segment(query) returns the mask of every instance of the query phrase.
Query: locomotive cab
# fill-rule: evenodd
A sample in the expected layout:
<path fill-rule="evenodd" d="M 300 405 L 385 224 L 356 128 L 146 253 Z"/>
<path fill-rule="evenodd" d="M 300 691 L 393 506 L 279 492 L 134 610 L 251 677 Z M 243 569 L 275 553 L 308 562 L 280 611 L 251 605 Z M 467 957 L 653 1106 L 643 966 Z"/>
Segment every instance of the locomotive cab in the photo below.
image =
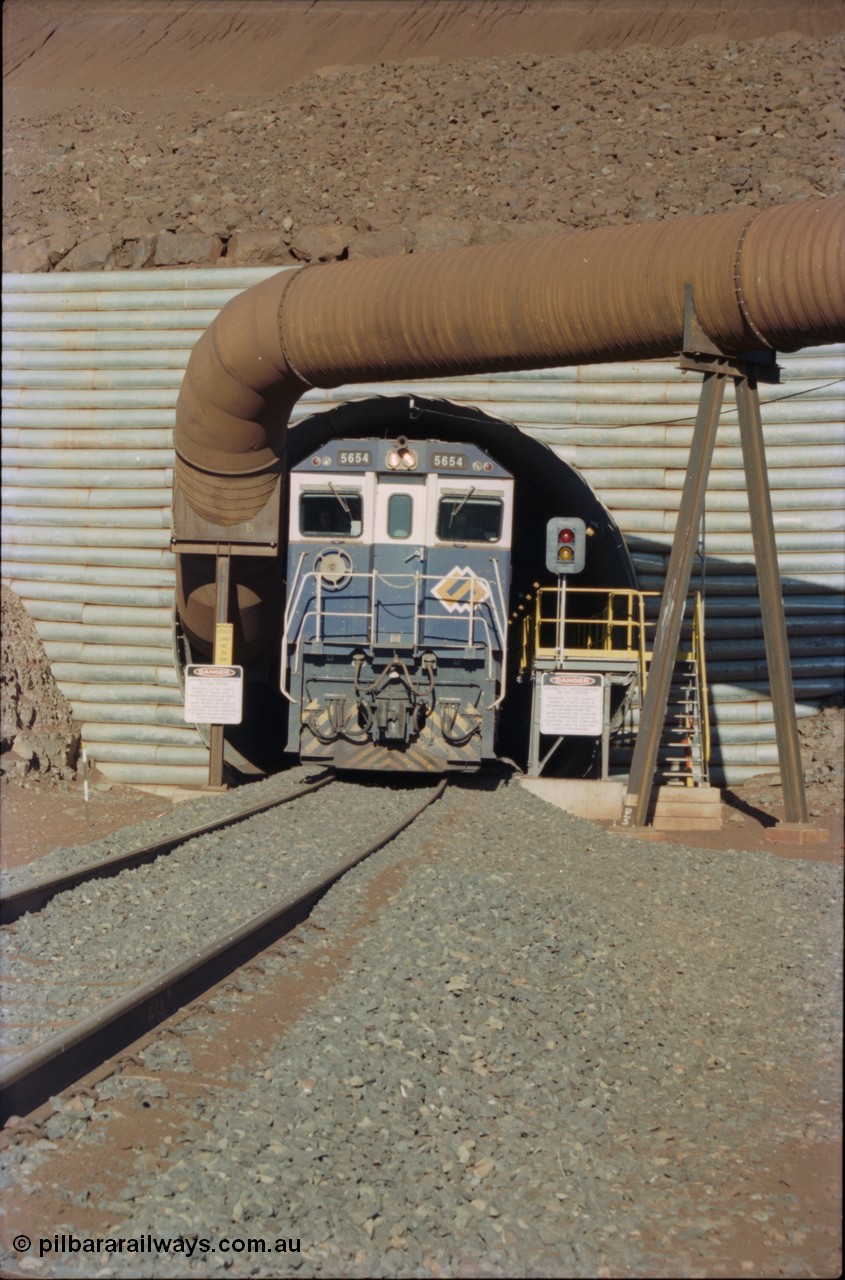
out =
<path fill-rule="evenodd" d="M 513 507 L 513 476 L 475 445 L 399 439 L 330 440 L 291 469 L 289 479 L 287 594 L 281 653 L 281 691 L 293 705 L 287 747 L 304 759 L 347 769 L 438 771 L 475 768 L 493 755 L 498 710 L 504 697 Z"/>

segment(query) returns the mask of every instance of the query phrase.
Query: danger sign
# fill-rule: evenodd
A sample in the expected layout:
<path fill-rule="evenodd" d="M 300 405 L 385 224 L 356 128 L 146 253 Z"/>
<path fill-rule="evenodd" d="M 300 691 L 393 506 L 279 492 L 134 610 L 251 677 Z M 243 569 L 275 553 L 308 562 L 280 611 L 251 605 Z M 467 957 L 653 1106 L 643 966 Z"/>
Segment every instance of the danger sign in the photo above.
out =
<path fill-rule="evenodd" d="M 241 723 L 242 718 L 243 688 L 243 670 L 242 666 L 206 665 L 191 664 L 186 667 L 184 719 L 186 723 L 216 725 Z"/>
<path fill-rule="evenodd" d="M 604 679 L 600 674 L 562 673 L 544 674 L 541 687 L 540 732 L 560 736 L 598 736 L 602 734 L 603 712 L 603 693 Z"/>

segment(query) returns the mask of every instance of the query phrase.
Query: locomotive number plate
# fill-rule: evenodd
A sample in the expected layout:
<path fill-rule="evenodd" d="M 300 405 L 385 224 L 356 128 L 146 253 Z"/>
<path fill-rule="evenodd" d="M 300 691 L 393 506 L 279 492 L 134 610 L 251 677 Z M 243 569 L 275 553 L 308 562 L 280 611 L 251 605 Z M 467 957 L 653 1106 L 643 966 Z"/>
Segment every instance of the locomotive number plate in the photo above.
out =
<path fill-rule="evenodd" d="M 430 458 L 430 465 L 433 469 L 453 471 L 465 470 L 467 467 L 467 456 L 461 453 L 438 451 L 432 451 Z"/>
<path fill-rule="evenodd" d="M 337 463 L 339 466 L 362 467 L 370 467 L 372 464 L 372 452 L 369 450 L 339 450 L 337 456 Z"/>

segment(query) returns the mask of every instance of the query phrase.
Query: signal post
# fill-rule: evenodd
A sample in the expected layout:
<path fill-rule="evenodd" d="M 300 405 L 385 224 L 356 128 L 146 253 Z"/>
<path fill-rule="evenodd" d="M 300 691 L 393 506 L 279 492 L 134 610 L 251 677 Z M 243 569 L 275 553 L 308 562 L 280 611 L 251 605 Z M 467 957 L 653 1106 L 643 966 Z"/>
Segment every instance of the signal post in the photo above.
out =
<path fill-rule="evenodd" d="M 557 620 L 553 656 L 535 656 L 532 666 L 532 699 L 528 767 L 528 777 L 539 777 L 546 764 L 565 737 L 576 736 L 600 737 L 602 744 L 602 780 L 608 779 L 611 693 L 613 683 L 630 683 L 631 671 L 614 672 L 599 661 L 574 661 L 566 656 L 565 643 L 567 581 L 570 576 L 581 572 L 585 567 L 588 530 L 584 520 L 578 517 L 554 517 L 547 525 L 545 556 L 545 567 L 557 576 Z M 541 755 L 541 739 L 552 737 L 551 745 Z"/>

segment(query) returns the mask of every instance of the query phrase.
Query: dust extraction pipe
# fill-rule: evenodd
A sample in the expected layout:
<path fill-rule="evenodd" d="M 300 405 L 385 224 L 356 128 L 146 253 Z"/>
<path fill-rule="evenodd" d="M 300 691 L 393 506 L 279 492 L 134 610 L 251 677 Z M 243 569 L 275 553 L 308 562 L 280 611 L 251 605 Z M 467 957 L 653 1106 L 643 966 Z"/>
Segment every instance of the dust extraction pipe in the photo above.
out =
<path fill-rule="evenodd" d="M 326 388 L 348 383 L 468 374 L 667 356 L 682 349 L 684 326 L 684 286 L 691 283 L 698 320 L 711 341 L 728 354 L 768 347 L 780 351 L 845 340 L 845 196 L 778 206 L 758 213 L 743 207 L 726 213 L 556 235 L 495 245 L 322 265 L 272 277 L 229 301 L 193 350 L 179 395 L 175 431 L 177 481 L 191 509 L 224 528 L 252 518 L 266 502 L 278 474 L 291 407 L 309 386 Z"/>

